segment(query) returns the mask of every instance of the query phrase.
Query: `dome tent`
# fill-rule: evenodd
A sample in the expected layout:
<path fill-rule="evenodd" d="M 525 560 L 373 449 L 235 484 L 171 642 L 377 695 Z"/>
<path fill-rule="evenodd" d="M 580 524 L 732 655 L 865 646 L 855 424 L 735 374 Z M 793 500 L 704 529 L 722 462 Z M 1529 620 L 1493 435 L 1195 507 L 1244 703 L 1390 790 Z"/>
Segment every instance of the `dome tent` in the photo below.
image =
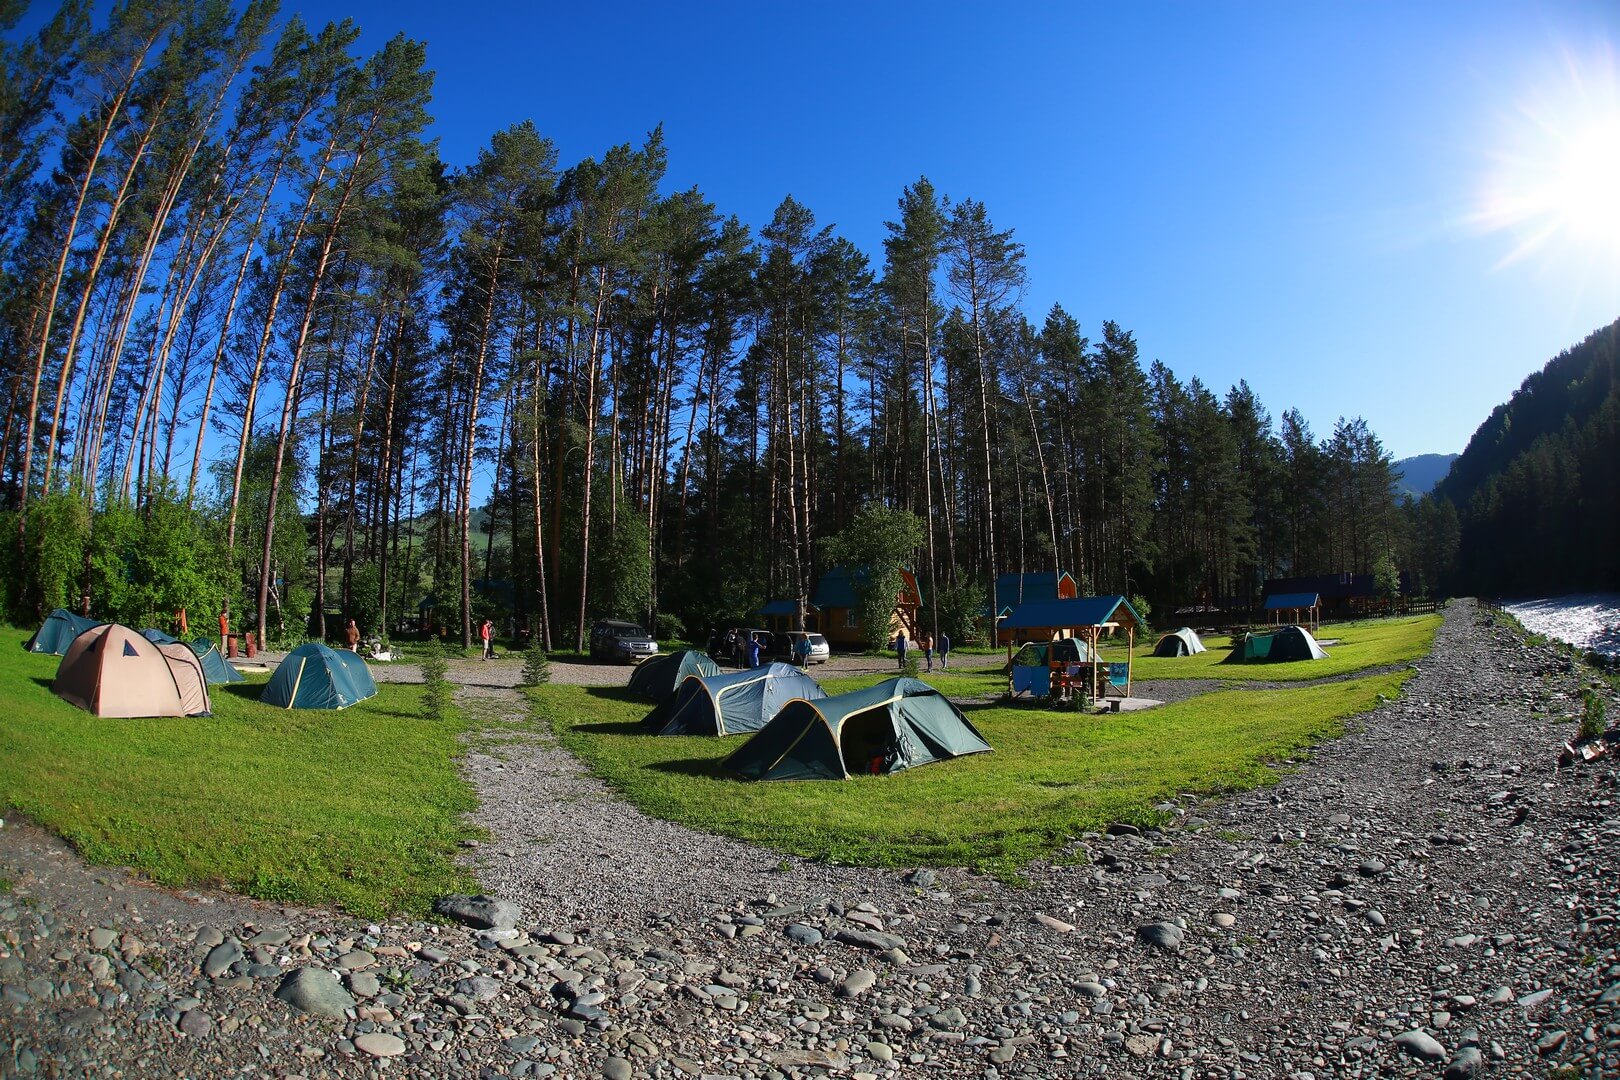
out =
<path fill-rule="evenodd" d="M 94 620 L 77 615 L 65 609 L 57 608 L 48 614 L 37 631 L 23 646 L 30 652 L 63 655 L 78 635 L 99 624 Z"/>
<path fill-rule="evenodd" d="M 632 671 L 628 684 L 629 691 L 639 697 L 656 702 L 664 702 L 671 698 L 686 678 L 690 676 L 708 677 L 721 674 L 718 665 L 704 653 L 692 649 L 665 655 L 650 657 Z"/>
<path fill-rule="evenodd" d="M 377 694 L 376 685 L 365 663 L 354 653 L 311 642 L 298 647 L 288 654 L 275 671 L 261 695 L 260 701 L 275 707 L 340 710 Z"/>
<path fill-rule="evenodd" d="M 211 639 L 204 637 L 191 642 L 189 647 L 202 663 L 206 679 L 209 684 L 235 683 L 244 681 L 243 676 L 221 655 L 217 646 Z"/>
<path fill-rule="evenodd" d="M 782 663 L 773 663 L 761 668 L 705 677 L 690 676 L 683 680 L 674 697 L 648 714 L 643 724 L 662 735 L 710 735 L 721 736 L 758 731 L 766 725 L 787 702 L 796 699 L 813 700 L 825 698 L 827 694 L 816 681 L 797 667 Z"/>
<path fill-rule="evenodd" d="M 1156 645 L 1153 654 L 1157 657 L 1174 657 L 1199 654 L 1207 651 L 1195 631 L 1188 627 L 1182 627 L 1163 635 Z"/>
<path fill-rule="evenodd" d="M 159 629 L 150 627 L 140 631 L 141 635 L 154 644 L 161 645 L 173 644 L 177 643 L 178 639 Z"/>
<path fill-rule="evenodd" d="M 119 718 L 176 717 L 210 714 L 211 706 L 200 664 L 185 646 L 157 646 L 129 628 L 113 623 L 93 626 L 75 638 L 59 666 L 51 690 L 65 700 L 98 716 Z"/>
<path fill-rule="evenodd" d="M 1276 662 L 1326 659 L 1329 655 L 1320 648 L 1308 630 L 1291 624 L 1269 633 L 1251 634 L 1241 643 L 1234 645 L 1230 653 L 1222 662 Z"/>
<path fill-rule="evenodd" d="M 991 751 L 991 747 L 954 704 L 921 680 L 895 677 L 861 691 L 811 701 L 799 699 L 788 702 L 771 721 L 725 761 L 724 768 L 753 780 L 846 779 L 855 774 L 884 774 L 953 757 Z"/>

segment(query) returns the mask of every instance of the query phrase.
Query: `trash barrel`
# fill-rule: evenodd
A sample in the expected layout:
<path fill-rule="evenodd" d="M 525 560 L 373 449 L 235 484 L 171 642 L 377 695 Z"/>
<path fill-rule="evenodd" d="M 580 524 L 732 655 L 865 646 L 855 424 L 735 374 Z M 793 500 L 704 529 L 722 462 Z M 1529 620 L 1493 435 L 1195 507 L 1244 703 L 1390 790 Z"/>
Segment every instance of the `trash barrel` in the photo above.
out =
<path fill-rule="evenodd" d="M 245 645 L 246 655 L 249 659 L 255 657 L 257 651 L 256 647 L 255 632 L 251 631 L 245 633 Z"/>
<path fill-rule="evenodd" d="M 235 658 L 238 654 L 238 643 L 239 633 L 226 633 L 226 641 L 227 645 L 226 654 L 227 658 Z"/>

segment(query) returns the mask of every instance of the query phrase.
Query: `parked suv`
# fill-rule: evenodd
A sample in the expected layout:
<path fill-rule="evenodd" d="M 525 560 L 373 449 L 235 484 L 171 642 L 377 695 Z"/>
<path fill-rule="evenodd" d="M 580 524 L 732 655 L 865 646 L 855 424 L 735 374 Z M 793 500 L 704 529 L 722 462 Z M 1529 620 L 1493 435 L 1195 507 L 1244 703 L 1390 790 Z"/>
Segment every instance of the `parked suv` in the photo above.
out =
<path fill-rule="evenodd" d="M 800 664 L 801 657 L 798 650 L 799 642 L 808 639 L 809 647 L 808 655 L 803 658 L 805 666 L 827 662 L 830 658 L 830 646 L 821 633 L 798 631 L 775 633 L 772 638 L 771 653 L 773 657 L 793 664 Z"/>
<path fill-rule="evenodd" d="M 590 644 L 590 655 L 593 660 L 607 662 L 638 663 L 657 653 L 658 647 L 656 640 L 639 624 L 615 620 L 601 620 L 593 625 Z"/>

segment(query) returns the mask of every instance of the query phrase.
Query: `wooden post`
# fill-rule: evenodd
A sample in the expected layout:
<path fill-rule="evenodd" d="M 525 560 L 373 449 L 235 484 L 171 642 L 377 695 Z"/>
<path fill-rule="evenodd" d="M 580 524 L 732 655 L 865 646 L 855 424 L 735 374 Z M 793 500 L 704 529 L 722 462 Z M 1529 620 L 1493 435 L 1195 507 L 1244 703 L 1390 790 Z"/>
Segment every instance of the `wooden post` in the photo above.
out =
<path fill-rule="evenodd" d="M 1132 684 L 1134 657 L 1134 625 L 1128 628 L 1127 678 L 1126 696 L 1129 697 L 1133 695 Z"/>

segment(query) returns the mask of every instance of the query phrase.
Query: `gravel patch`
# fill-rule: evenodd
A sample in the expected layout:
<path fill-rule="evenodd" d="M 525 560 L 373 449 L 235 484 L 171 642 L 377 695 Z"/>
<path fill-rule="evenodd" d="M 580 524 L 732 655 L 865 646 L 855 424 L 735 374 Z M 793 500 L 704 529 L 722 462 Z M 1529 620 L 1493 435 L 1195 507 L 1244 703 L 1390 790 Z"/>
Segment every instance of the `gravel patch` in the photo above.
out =
<path fill-rule="evenodd" d="M 1554 768 L 1582 687 L 1562 655 L 1525 646 L 1462 603 L 1450 606 L 1435 648 L 1404 693 L 1304 760 L 1279 763 L 1276 785 L 1226 798 L 1167 802 L 1167 829 L 1119 828 L 1076 838 L 1064 861 L 1031 867 L 1021 889 L 948 868 L 906 872 L 813 866 L 646 818 L 604 790 L 546 736 L 529 733 L 517 694 L 500 686 L 463 686 L 459 698 L 487 724 L 466 759 L 494 839 L 469 851 L 486 892 L 521 909 L 511 930 L 397 921 L 379 924 L 138 885 L 119 872 L 85 867 L 59 843 L 26 826 L 0 829 L 0 983 L 0 1075 L 546 1077 L 936 1077 L 1087 1076 L 1261 1078 L 1620 1075 L 1620 884 L 1616 762 Z M 310 1013 L 274 995 L 289 979 L 314 990 Z M 209 957 L 231 962 L 208 976 Z"/>

